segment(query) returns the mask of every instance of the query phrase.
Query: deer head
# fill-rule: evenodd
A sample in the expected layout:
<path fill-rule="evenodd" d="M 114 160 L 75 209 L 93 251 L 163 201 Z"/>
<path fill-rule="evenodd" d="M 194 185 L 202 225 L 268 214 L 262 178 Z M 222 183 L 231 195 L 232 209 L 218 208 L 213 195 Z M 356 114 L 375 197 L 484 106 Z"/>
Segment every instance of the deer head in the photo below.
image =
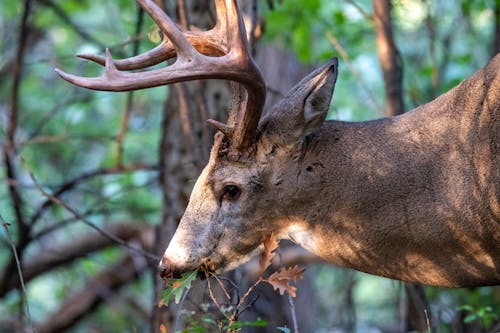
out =
<path fill-rule="evenodd" d="M 233 268 L 251 258 L 270 234 L 281 235 L 288 231 L 291 221 L 286 218 L 291 212 L 283 211 L 296 204 L 304 205 L 302 195 L 297 195 L 301 190 L 290 186 L 291 182 L 283 177 L 292 173 L 297 175 L 297 165 L 307 141 L 307 137 L 321 125 L 327 114 L 337 74 L 337 63 L 336 58 L 312 73 L 292 89 L 259 123 L 256 136 L 248 148 L 236 155 L 230 154 L 231 139 L 222 133 L 217 134 L 209 162 L 196 182 L 187 208 L 176 232 L 166 251 L 161 263 L 163 275 L 167 276 L 196 268 L 203 264 L 214 270 L 219 271 Z M 284 206 L 283 200 L 289 201 Z"/>
<path fill-rule="evenodd" d="M 271 232 L 279 232 L 279 227 L 269 229 L 270 222 L 282 216 L 277 204 L 285 194 L 279 185 L 284 182 L 280 168 L 287 165 L 292 166 L 300 157 L 305 140 L 325 120 L 337 75 L 337 60 L 334 59 L 311 74 L 294 87 L 282 101 L 276 105 L 265 119 L 260 119 L 265 99 L 265 83 L 250 54 L 243 20 L 235 0 L 216 0 L 217 23 L 210 31 L 186 31 L 175 24 L 152 0 L 137 0 L 157 24 L 164 36 L 162 44 L 147 53 L 129 59 L 113 60 L 108 49 L 105 57 L 84 54 L 78 56 L 105 66 L 104 75 L 96 78 L 83 78 L 54 69 L 61 77 L 73 84 L 91 89 L 111 91 L 129 91 L 190 80 L 219 78 L 233 81 L 233 101 L 227 124 L 210 119 L 208 123 L 218 129 L 209 162 L 195 184 L 188 206 L 176 232 L 160 264 L 162 275 L 166 277 L 205 265 L 217 271 L 232 268 L 251 257 Z M 173 58 L 177 59 L 171 66 L 146 72 L 123 72 L 127 70 L 142 69 Z M 245 233 L 253 237 L 244 237 Z"/>

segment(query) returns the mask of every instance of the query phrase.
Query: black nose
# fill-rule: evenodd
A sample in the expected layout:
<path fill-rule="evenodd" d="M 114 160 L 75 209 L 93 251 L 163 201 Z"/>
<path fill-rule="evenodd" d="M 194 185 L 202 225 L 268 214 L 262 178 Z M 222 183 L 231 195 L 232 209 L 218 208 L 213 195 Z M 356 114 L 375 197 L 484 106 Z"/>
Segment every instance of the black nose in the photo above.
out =
<path fill-rule="evenodd" d="M 166 281 L 172 278 L 173 276 L 172 265 L 169 260 L 164 257 L 163 257 L 159 264 L 158 269 L 159 269 L 159 273 L 162 279 Z"/>

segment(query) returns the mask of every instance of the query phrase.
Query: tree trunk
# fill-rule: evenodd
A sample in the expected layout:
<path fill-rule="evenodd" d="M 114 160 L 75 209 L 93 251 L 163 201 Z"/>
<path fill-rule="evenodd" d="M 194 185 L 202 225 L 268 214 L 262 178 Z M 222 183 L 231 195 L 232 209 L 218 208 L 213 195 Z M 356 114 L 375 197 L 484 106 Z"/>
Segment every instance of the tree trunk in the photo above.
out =
<path fill-rule="evenodd" d="M 395 116 L 404 112 L 404 104 L 402 96 L 402 76 L 403 74 L 401 57 L 394 41 L 391 12 L 391 4 L 390 0 L 374 0 L 373 3 L 377 50 L 384 77 L 386 94 L 386 116 Z"/>

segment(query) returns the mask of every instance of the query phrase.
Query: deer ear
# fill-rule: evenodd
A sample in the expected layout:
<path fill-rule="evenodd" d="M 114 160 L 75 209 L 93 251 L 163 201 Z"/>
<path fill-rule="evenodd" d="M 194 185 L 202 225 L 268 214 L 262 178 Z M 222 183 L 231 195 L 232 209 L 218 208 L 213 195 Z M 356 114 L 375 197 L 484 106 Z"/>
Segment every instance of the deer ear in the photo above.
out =
<path fill-rule="evenodd" d="M 272 108 L 261 120 L 259 124 L 259 141 L 265 152 L 267 148 L 280 147 L 287 147 L 290 145 L 297 145 L 301 148 L 304 138 L 318 129 L 326 118 L 333 93 L 333 89 L 336 81 L 338 62 L 337 58 L 334 58 L 327 63 L 314 71 L 308 75 L 292 88 L 283 99 Z"/>
<path fill-rule="evenodd" d="M 276 140 L 282 141 L 282 145 L 286 145 L 290 143 L 299 143 L 308 135 L 314 132 L 322 123 L 325 119 L 327 114 L 337 76 L 337 69 L 338 63 L 337 58 L 333 58 L 328 63 L 317 69 L 308 75 L 292 88 L 282 100 L 274 106 L 266 116 L 261 121 L 259 125 L 259 129 L 263 136 L 270 138 L 271 141 Z"/>
<path fill-rule="evenodd" d="M 309 75 L 298 84 L 303 84 L 307 93 L 303 101 L 303 126 L 302 135 L 307 136 L 313 132 L 322 124 L 326 117 L 328 112 L 337 76 L 338 60 L 335 58 Z"/>

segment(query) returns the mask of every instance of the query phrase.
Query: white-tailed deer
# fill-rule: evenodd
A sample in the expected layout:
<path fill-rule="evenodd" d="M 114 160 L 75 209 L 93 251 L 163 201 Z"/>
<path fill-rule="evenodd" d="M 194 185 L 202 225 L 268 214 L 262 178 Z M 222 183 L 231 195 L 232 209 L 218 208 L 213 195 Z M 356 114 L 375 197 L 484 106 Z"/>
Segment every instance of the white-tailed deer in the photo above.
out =
<path fill-rule="evenodd" d="M 106 66 L 104 75 L 97 78 L 81 78 L 56 70 L 65 79 L 74 84 L 93 89 L 120 91 L 138 89 L 188 80 L 217 78 L 236 81 L 235 100 L 227 124 L 208 121 L 218 129 L 209 162 L 195 184 L 188 206 L 177 230 L 160 263 L 161 275 L 166 278 L 205 265 L 217 272 L 233 268 L 247 260 L 262 248 L 262 241 L 271 234 L 290 239 L 330 262 L 380 276 L 431 285 L 454 287 L 500 284 L 500 54 L 493 58 L 488 65 L 450 91 L 435 100 L 401 116 L 360 123 L 351 123 L 325 120 L 337 76 L 337 59 L 332 60 L 303 79 L 264 117 L 260 118 L 265 98 L 265 84 L 249 53 L 243 22 L 235 0 L 216 0 L 217 22 L 212 30 L 204 32 L 183 31 L 151 0 L 137 0 L 159 26 L 165 39 L 157 48 L 137 57 L 114 62 L 108 52 L 106 57 L 81 56 Z M 138 73 L 120 71 L 144 68 L 175 57 L 173 64 L 164 68 Z"/>

